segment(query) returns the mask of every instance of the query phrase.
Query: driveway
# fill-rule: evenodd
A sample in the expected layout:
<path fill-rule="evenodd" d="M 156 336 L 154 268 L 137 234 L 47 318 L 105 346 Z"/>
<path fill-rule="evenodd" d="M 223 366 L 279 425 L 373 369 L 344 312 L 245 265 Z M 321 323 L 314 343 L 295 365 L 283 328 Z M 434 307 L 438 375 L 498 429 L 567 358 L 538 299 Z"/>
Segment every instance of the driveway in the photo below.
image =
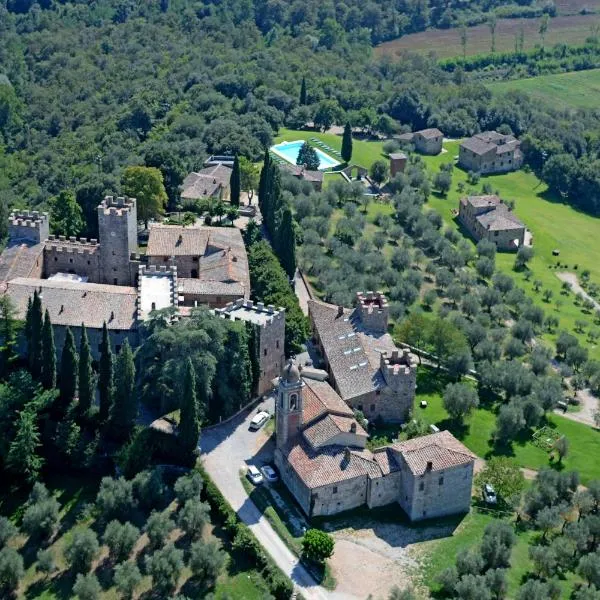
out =
<path fill-rule="evenodd" d="M 270 524 L 247 495 L 239 479 L 239 471 L 251 464 L 261 465 L 272 460 L 274 446 L 263 431 L 255 432 L 249 431 L 249 423 L 257 408 L 242 414 L 225 424 L 201 432 L 200 448 L 205 468 L 217 486 L 244 523 L 248 525 L 261 544 L 307 600 L 342 600 L 342 596 L 329 592 L 317 584 L 272 528 Z M 261 409 L 265 409 L 272 413 L 274 409 L 273 398 L 260 404 Z"/>

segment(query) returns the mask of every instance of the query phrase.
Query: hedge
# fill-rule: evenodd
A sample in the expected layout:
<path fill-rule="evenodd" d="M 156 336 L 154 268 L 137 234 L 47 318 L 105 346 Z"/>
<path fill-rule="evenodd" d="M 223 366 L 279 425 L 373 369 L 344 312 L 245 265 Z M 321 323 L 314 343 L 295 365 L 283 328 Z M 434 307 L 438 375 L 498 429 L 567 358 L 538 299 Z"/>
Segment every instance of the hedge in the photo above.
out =
<path fill-rule="evenodd" d="M 203 494 L 204 498 L 210 505 L 215 517 L 220 521 L 229 535 L 232 548 L 243 552 L 245 556 L 253 562 L 257 569 L 261 571 L 270 591 L 277 600 L 289 600 L 294 590 L 293 584 L 262 547 L 247 525 L 243 523 L 202 466 L 198 464 L 196 469 L 201 475 L 204 481 Z"/>

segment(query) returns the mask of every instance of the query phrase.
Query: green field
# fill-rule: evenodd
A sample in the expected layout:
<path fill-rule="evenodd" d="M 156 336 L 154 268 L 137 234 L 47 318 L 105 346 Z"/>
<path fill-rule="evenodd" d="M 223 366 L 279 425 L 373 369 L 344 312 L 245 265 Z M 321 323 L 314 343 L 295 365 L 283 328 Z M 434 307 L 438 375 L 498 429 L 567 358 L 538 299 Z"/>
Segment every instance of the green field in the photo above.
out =
<path fill-rule="evenodd" d="M 575 296 L 572 292 L 568 297 L 561 294 L 561 283 L 557 276 L 555 267 L 557 260 L 561 263 L 560 271 L 580 272 L 586 268 L 591 272 L 591 281 L 600 282 L 600 244 L 594 242 L 600 238 L 600 219 L 586 214 L 558 201 L 549 194 L 546 186 L 534 174 L 521 171 L 502 175 L 482 177 L 480 184 L 474 192 L 480 193 L 481 185 L 488 183 L 506 200 L 514 200 L 516 205 L 515 212 L 533 234 L 534 258 L 530 264 L 533 275 L 528 283 L 524 275 L 513 271 L 514 255 L 509 253 L 498 254 L 496 262 L 499 269 L 512 275 L 518 285 L 548 313 L 554 313 L 559 319 L 559 330 L 565 330 L 574 333 L 576 320 L 585 320 L 588 324 L 588 329 L 597 327 L 593 324 L 593 315 L 587 314 L 575 304 Z M 433 194 L 428 201 L 428 206 L 440 212 L 446 224 L 460 230 L 450 210 L 456 210 L 461 193 L 456 189 L 459 182 L 463 182 L 469 190 L 466 173 L 456 167 L 453 171 L 452 189 L 445 198 Z M 432 173 L 436 172 L 440 165 L 451 161 L 458 153 L 459 142 L 447 142 L 444 146 L 448 153 L 424 158 Z M 600 347 L 586 344 L 586 334 L 578 334 L 582 342 L 587 345 L 593 357 L 600 360 Z M 541 297 L 542 291 L 547 288 L 553 291 L 553 297 L 550 303 L 543 302 Z M 536 280 L 541 281 L 543 286 L 539 292 L 534 292 L 532 282 Z M 558 259 L 551 254 L 554 249 L 561 250 Z M 544 334 L 545 340 L 554 341 L 555 336 Z"/>
<path fill-rule="evenodd" d="M 441 59 L 463 55 L 459 28 L 450 29 L 433 29 L 422 32 L 410 34 L 382 44 L 375 49 L 375 55 L 388 57 L 398 60 L 405 51 L 428 53 L 432 52 Z M 591 34 L 591 27 L 598 22 L 598 15 L 576 15 L 554 17 L 550 21 L 545 43 L 548 47 L 561 43 L 581 46 Z M 524 29 L 524 46 L 526 50 L 534 48 L 536 44 L 540 44 L 539 29 L 540 19 L 498 19 L 496 34 L 496 51 L 501 52 L 513 52 L 515 47 L 515 39 L 521 29 Z M 491 34 L 487 23 L 467 28 L 467 42 L 466 51 L 467 55 L 487 53 L 491 51 Z"/>
<path fill-rule="evenodd" d="M 572 108 L 597 109 L 600 90 L 600 69 L 584 71 L 540 76 L 532 78 L 491 83 L 487 86 L 495 95 L 502 94 L 509 91 L 516 90 L 528 93 L 532 98 L 549 104 L 555 108 L 562 109 Z"/>

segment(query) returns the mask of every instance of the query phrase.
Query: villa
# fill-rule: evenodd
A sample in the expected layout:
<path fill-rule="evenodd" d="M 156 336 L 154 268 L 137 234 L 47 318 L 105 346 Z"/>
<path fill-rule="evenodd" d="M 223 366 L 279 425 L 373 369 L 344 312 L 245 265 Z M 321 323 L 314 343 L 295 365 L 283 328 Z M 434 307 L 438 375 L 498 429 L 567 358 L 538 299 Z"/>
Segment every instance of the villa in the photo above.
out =
<path fill-rule="evenodd" d="M 474 135 L 460 143 L 459 154 L 459 166 L 468 171 L 484 174 L 503 173 L 519 169 L 523 163 L 523 155 L 520 149 L 520 142 L 513 135 L 504 135 L 494 131 L 490 131 Z"/>

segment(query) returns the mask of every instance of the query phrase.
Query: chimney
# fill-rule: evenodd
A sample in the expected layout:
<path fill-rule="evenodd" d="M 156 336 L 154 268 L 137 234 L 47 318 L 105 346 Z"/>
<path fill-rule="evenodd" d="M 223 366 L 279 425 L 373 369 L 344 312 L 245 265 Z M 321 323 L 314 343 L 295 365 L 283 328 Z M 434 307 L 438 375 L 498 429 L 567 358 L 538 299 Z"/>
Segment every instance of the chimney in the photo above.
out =
<path fill-rule="evenodd" d="M 432 460 L 427 462 L 426 471 L 428 472 L 432 470 L 433 466 Z"/>
<path fill-rule="evenodd" d="M 338 308 L 337 316 L 338 318 L 343 316 L 344 312 L 344 310 L 343 306 L 339 305 Z"/>
<path fill-rule="evenodd" d="M 350 432 L 352 433 L 356 433 L 357 429 L 357 425 L 356 422 L 353 421 L 350 426 Z"/>
<path fill-rule="evenodd" d="M 347 446 L 344 450 L 344 461 L 347 463 L 349 463 L 351 459 L 351 453 L 349 448 Z"/>

